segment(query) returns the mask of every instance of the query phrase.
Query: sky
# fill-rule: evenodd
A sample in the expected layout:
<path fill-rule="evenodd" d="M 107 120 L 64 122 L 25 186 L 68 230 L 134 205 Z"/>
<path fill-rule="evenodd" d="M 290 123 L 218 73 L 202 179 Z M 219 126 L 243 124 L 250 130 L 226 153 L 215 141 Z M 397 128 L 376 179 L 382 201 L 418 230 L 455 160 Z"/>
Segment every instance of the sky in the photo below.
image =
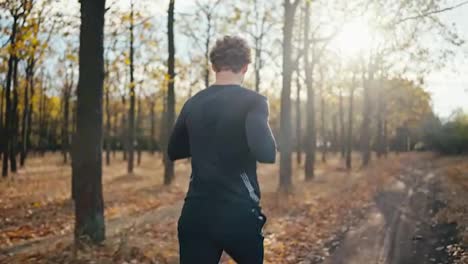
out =
<path fill-rule="evenodd" d="M 426 80 L 427 90 L 432 94 L 433 106 L 435 112 L 442 117 L 449 117 L 454 110 L 461 108 L 468 112 L 468 45 L 465 45 L 462 49 L 458 51 L 456 58 L 448 63 L 445 68 L 430 74 Z M 468 12 L 468 5 L 467 5 L 440 15 L 443 20 L 448 23 L 456 23 L 459 32 L 462 38 L 468 42 L 468 20 L 467 16 Z M 452 3 L 459 3 L 461 2 L 453 0 Z"/>
<path fill-rule="evenodd" d="M 453 111 L 461 108 L 468 113 L 468 21 L 467 17 L 468 11 L 468 5 L 465 5 L 460 8 L 443 13 L 439 15 L 446 24 L 451 24 L 455 23 L 461 37 L 467 41 L 463 48 L 458 49 L 456 55 L 452 60 L 448 61 L 444 68 L 429 73 L 425 80 L 425 88 L 432 96 L 432 105 L 436 114 L 443 118 L 449 117 Z M 167 0 L 154 1 L 154 6 L 150 8 L 155 15 L 165 16 L 167 7 Z M 181 13 L 186 11 L 190 11 L 194 4 L 195 0 L 178 0 L 176 3 L 176 12 Z M 128 6 L 130 0 L 114 0 L 117 5 Z M 447 6 L 455 5 L 462 2 L 462 0 L 448 0 Z"/>
<path fill-rule="evenodd" d="M 431 72 L 426 78 L 425 89 L 432 95 L 432 105 L 435 113 L 442 118 L 448 118 L 456 110 L 461 108 L 468 113 L 468 20 L 467 16 L 468 12 L 468 5 L 465 5 L 460 8 L 443 13 L 439 15 L 444 22 L 450 25 L 455 23 L 461 37 L 467 41 L 466 45 L 458 50 L 454 59 L 447 62 L 447 64 L 444 68 Z M 177 10 L 185 10 L 194 4 L 194 0 L 183 0 L 175 2 Z M 447 2 L 447 6 L 456 5 L 463 0 L 451 0 Z"/>

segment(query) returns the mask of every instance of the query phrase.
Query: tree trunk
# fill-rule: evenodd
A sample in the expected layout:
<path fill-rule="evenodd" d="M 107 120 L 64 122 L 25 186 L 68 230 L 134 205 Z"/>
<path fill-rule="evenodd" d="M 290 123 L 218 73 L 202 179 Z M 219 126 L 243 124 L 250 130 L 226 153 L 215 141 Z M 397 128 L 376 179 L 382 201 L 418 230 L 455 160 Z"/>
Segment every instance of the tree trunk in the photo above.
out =
<path fill-rule="evenodd" d="M 324 94 L 324 85 L 323 76 L 321 76 L 320 87 L 320 104 L 321 112 L 320 110 L 321 117 L 320 115 L 321 121 L 321 127 L 322 147 L 322 155 L 321 159 L 323 163 L 326 163 L 328 147 L 328 141 L 326 125 L 325 112 L 326 110 Z"/>
<path fill-rule="evenodd" d="M 151 101 L 150 106 L 150 128 L 150 142 L 149 140 L 150 146 L 150 150 L 152 155 L 154 155 L 155 151 L 155 108 L 155 102 L 153 101 Z"/>
<path fill-rule="evenodd" d="M 75 240 L 81 242 L 88 238 L 95 243 L 99 243 L 105 239 L 105 231 L 104 210 L 102 190 L 102 128 L 103 124 L 102 105 L 104 72 L 103 53 L 103 36 L 105 5 L 105 0 L 81 0 L 81 18 L 79 60 L 79 78 L 77 92 L 77 124 L 75 137 L 73 141 L 73 149 L 72 176 L 76 179 L 75 214 Z"/>
<path fill-rule="evenodd" d="M 137 114 L 136 125 L 136 132 L 137 152 L 137 163 L 138 167 L 141 163 L 142 145 L 142 130 L 141 132 L 142 113 L 141 98 L 138 98 Z"/>
<path fill-rule="evenodd" d="M 8 69 L 6 77 L 5 98 L 5 120 L 4 135 L 2 136 L 4 149 L 3 148 L 2 176 L 7 178 L 8 174 L 8 163 L 11 144 L 11 139 L 10 137 L 12 128 L 11 124 L 13 119 L 11 108 L 12 108 L 11 95 L 11 89 L 13 73 L 14 69 L 15 55 L 11 53 L 8 62 Z M 12 30 L 11 37 L 11 46 L 15 46 L 17 27 L 18 18 L 15 16 L 13 20 Z"/>
<path fill-rule="evenodd" d="M 64 93 L 63 102 L 63 115 L 62 136 L 62 146 L 63 160 L 64 164 L 67 164 L 68 160 L 69 142 L 69 110 L 70 106 L 68 105 L 70 104 L 71 88 L 72 84 L 71 84 L 67 81 Z"/>
<path fill-rule="evenodd" d="M 294 25 L 294 18 L 295 10 L 297 6 L 298 0 L 293 3 L 289 0 L 285 0 L 284 7 L 283 43 L 283 60 L 282 65 L 283 69 L 281 98 L 280 129 L 280 173 L 279 190 L 289 192 L 292 187 L 292 166 L 291 162 L 292 146 L 292 133 L 291 110 L 291 82 L 293 69 L 291 56 L 292 52 L 292 37 Z"/>
<path fill-rule="evenodd" d="M 109 166 L 110 164 L 110 154 L 111 140 L 110 136 L 111 130 L 111 123 L 110 102 L 110 87 L 108 84 L 105 90 L 105 107 L 106 119 L 105 140 L 105 147 L 106 151 L 105 158 L 106 165 Z M 106 75 L 108 74 L 107 72 Z"/>
<path fill-rule="evenodd" d="M 367 81 L 363 73 L 363 76 L 363 116 L 361 134 L 361 146 L 362 162 L 362 166 L 365 167 L 369 164 L 371 151 L 370 148 L 370 116 L 371 112 L 370 91 L 370 86 L 373 81 L 373 76 L 374 74 L 372 65 L 369 65 L 369 75 Z"/>
<path fill-rule="evenodd" d="M 127 129 L 128 131 L 127 118 L 126 101 L 127 100 L 123 99 L 123 106 L 124 110 L 122 114 L 121 121 L 121 131 L 122 151 L 122 157 L 123 161 L 126 161 L 127 159 L 128 147 L 128 142 Z"/>
<path fill-rule="evenodd" d="M 299 165 L 302 163 L 302 130 L 302 126 L 301 105 L 301 85 L 299 77 L 299 73 L 297 74 L 296 85 L 296 142 L 296 160 Z"/>
<path fill-rule="evenodd" d="M 346 142 L 347 147 L 346 150 L 346 167 L 349 171 L 352 167 L 352 159 L 353 137 L 353 112 L 354 96 L 355 86 L 354 88 L 355 82 L 355 75 L 353 75 L 353 80 L 350 86 L 349 104 L 348 121 L 347 139 Z"/>
<path fill-rule="evenodd" d="M 337 121 L 337 115 L 338 114 L 334 113 L 332 119 L 332 134 L 331 147 L 334 153 L 338 152 L 339 144 L 338 145 Z"/>
<path fill-rule="evenodd" d="M 119 118 L 118 117 L 118 111 L 113 111 L 113 121 L 111 124 L 114 137 L 112 142 L 112 156 L 115 160 L 116 155 L 117 143 L 117 138 L 119 134 L 118 131 L 118 126 L 117 126 Z"/>
<path fill-rule="evenodd" d="M 168 82 L 167 99 L 167 104 L 166 102 L 167 109 L 165 112 L 166 116 L 165 123 L 166 128 L 165 139 L 164 155 L 166 156 L 164 159 L 164 184 L 169 185 L 173 181 L 174 175 L 174 165 L 172 161 L 167 157 L 166 147 L 168 140 L 175 118 L 175 93 L 174 89 L 175 73 L 175 55 L 174 32 L 174 16 L 175 0 L 169 0 L 168 17 L 168 50 L 169 54 L 168 59 L 168 74 L 169 78 Z M 208 88 L 209 75 L 207 74 L 206 84 Z M 207 44 L 209 46 L 209 33 L 208 35 Z M 207 67 L 208 74 L 209 74 L 209 70 Z"/>
<path fill-rule="evenodd" d="M 5 90 L 3 87 L 0 91 L 0 136 L 1 134 L 0 143 L 0 160 L 2 160 L 3 153 L 4 151 L 4 147 L 3 143 L 5 135 L 4 132 L 3 119 L 4 121 L 4 100 L 5 96 L 4 95 Z"/>
<path fill-rule="evenodd" d="M 8 69 L 6 82 L 5 93 L 5 121 L 4 134 L 2 135 L 4 150 L 3 148 L 2 174 L 3 178 L 8 176 L 8 165 L 10 148 L 11 120 L 12 119 L 11 112 L 11 85 L 13 70 L 14 58 L 11 54 L 8 63 Z"/>
<path fill-rule="evenodd" d="M 383 124 L 383 154 L 386 158 L 387 157 L 388 151 L 388 137 L 387 124 L 387 120 L 385 117 Z"/>
<path fill-rule="evenodd" d="M 130 25 L 130 86 L 130 92 L 129 97 L 130 101 L 130 105 L 128 117 L 128 150 L 127 171 L 129 174 L 133 173 L 134 163 L 134 155 L 135 133 L 135 93 L 134 72 L 134 5 L 132 0 L 131 2 Z"/>
<path fill-rule="evenodd" d="M 9 138 L 10 136 L 10 168 L 12 172 L 17 173 L 17 162 L 16 158 L 17 156 L 18 134 L 19 117 L 18 110 L 18 100 L 19 102 L 18 93 L 18 69 L 19 59 L 15 57 L 14 61 L 13 76 L 13 88 L 12 92 L 13 94 L 13 99 L 11 113 L 12 120 L 10 133 Z"/>
<path fill-rule="evenodd" d="M 30 145 L 30 134 L 32 117 L 32 108 L 33 104 L 32 103 L 34 87 L 34 67 L 35 59 L 36 58 L 32 57 L 28 59 L 28 64 L 26 68 L 26 86 L 24 92 L 24 105 L 22 121 L 21 147 L 20 160 L 20 165 L 22 168 L 25 164 L 25 162 Z"/>
<path fill-rule="evenodd" d="M 306 132 L 307 137 L 305 137 L 306 140 L 305 145 L 306 149 L 305 151 L 306 155 L 305 166 L 305 176 L 306 180 L 310 180 L 314 178 L 315 157 L 316 147 L 316 140 L 315 117 L 315 93 L 313 84 L 314 64 L 309 55 L 310 46 L 311 46 L 310 38 L 309 34 L 310 22 L 310 2 L 306 2 L 305 18 L 304 27 L 304 56 L 305 80 L 307 91 L 307 97 L 306 118 L 307 123 Z M 312 60 L 316 58 L 313 57 Z"/>
<path fill-rule="evenodd" d="M 341 157 L 344 158 L 345 158 L 346 145 L 345 137 L 346 139 L 345 130 L 345 119 L 344 115 L 343 99 L 342 90 L 340 87 L 339 94 L 339 113 L 340 133 L 340 137 L 339 142 L 340 140 L 340 147 Z"/>

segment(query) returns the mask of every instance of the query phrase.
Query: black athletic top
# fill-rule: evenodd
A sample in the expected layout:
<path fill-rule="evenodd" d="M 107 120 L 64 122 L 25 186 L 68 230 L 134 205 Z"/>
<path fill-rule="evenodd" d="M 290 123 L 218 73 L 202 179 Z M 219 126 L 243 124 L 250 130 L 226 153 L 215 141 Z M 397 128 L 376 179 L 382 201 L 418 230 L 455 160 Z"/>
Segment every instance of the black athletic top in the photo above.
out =
<path fill-rule="evenodd" d="M 268 102 L 266 97 L 237 85 L 213 85 L 201 91 L 187 101 L 183 107 L 174 127 L 168 146 L 168 154 L 171 161 L 191 157 L 192 172 L 186 200 L 197 198 L 207 198 L 211 200 L 241 201 L 258 204 L 260 199 L 260 191 L 256 173 L 256 162 L 269 163 L 274 163 L 276 155 L 276 144 L 268 123 Z"/>

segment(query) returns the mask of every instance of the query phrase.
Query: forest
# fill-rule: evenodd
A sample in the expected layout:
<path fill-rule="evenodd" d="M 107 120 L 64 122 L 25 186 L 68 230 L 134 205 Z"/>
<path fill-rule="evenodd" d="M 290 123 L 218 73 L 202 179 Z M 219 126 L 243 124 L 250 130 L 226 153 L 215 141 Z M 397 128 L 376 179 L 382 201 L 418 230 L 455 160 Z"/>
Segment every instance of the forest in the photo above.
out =
<path fill-rule="evenodd" d="M 210 64 L 210 51 L 218 38 L 227 35 L 242 36 L 251 46 L 252 58 L 243 86 L 268 97 L 270 110 L 269 123 L 278 144 L 277 164 L 257 166 L 262 192 L 262 206 L 269 218 L 264 233 L 265 263 L 468 263 L 468 113 L 465 105 L 456 106 L 450 116 L 441 116 L 434 108 L 435 97 L 429 90 L 431 76 L 443 69 L 454 68 L 458 75 L 465 76 L 468 32 L 465 24 L 448 23 L 445 18 L 458 10 L 468 11 L 468 1 L 430 0 L 237 0 L 0 0 L 0 154 L 1 162 L 0 193 L 0 263 L 178 263 L 177 222 L 190 178 L 190 161 L 171 162 L 167 154 L 167 146 L 174 122 L 186 101 L 212 84 L 215 77 Z M 226 254 L 220 263 L 235 263 Z M 441 89 L 450 94 L 449 84 Z"/>

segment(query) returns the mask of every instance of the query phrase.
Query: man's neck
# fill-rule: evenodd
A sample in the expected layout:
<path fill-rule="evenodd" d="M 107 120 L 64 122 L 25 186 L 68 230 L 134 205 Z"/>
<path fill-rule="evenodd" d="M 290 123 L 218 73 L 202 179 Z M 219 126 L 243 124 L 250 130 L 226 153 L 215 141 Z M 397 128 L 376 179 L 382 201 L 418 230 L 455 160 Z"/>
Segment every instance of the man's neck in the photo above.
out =
<path fill-rule="evenodd" d="M 243 80 L 243 75 L 239 73 L 235 73 L 231 71 L 222 71 L 216 73 L 216 80 L 214 84 L 215 85 L 241 85 Z"/>

